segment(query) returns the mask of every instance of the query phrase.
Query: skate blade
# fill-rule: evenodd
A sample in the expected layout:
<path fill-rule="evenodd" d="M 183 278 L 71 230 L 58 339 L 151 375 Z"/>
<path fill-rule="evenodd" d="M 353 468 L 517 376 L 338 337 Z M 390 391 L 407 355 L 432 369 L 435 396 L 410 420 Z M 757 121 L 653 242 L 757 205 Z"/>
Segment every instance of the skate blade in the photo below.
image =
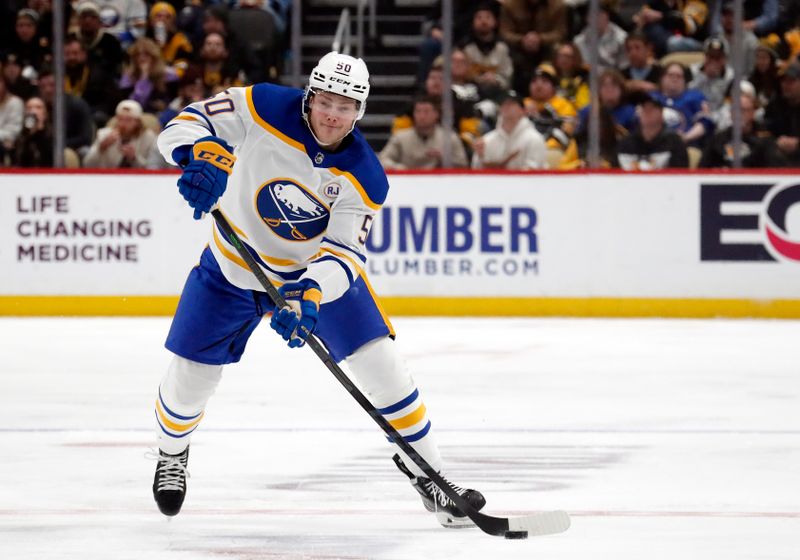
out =
<path fill-rule="evenodd" d="M 475 527 L 475 523 L 468 517 L 456 517 L 446 512 L 438 511 L 435 515 L 439 523 L 444 527 L 450 529 L 459 529 Z"/>

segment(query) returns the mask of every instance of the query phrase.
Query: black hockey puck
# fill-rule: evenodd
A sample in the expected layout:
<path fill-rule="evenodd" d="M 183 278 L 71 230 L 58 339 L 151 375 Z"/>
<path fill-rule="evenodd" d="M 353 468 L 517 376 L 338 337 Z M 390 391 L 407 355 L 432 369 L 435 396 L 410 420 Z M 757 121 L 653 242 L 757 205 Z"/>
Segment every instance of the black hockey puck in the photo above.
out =
<path fill-rule="evenodd" d="M 503 536 L 507 539 L 527 539 L 528 535 L 528 531 L 506 531 Z"/>

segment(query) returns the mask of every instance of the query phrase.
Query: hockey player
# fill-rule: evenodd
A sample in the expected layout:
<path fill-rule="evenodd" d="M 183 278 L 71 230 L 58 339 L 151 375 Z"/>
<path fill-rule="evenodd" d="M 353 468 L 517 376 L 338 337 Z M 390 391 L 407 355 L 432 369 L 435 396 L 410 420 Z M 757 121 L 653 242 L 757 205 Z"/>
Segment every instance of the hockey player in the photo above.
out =
<path fill-rule="evenodd" d="M 223 365 L 239 361 L 247 341 L 264 314 L 272 312 L 270 325 L 292 348 L 304 345 L 304 332 L 314 332 L 337 362 L 346 359 L 356 384 L 382 414 L 435 470 L 441 470 L 442 462 L 420 394 L 395 349 L 393 328 L 371 288 L 364 271 L 366 241 L 372 221 L 388 193 L 388 181 L 375 155 L 354 125 L 364 115 L 369 88 L 367 67 L 362 60 L 331 51 L 319 60 L 304 91 L 266 84 L 229 89 L 209 99 L 189 105 L 164 128 L 157 145 L 166 159 L 183 169 L 177 186 L 199 220 L 217 204 L 261 267 L 290 305 L 278 310 L 215 224 L 211 227 L 209 246 L 202 252 L 199 264 L 189 274 L 165 345 L 175 355 L 159 387 L 155 408 L 160 452 L 152 491 L 162 514 L 177 515 L 185 498 L 189 439 L 203 417 L 204 408 L 220 379 Z M 393 458 L 420 495 L 426 507 L 445 526 L 471 526 L 471 521 L 401 452 Z M 456 488 L 477 510 L 486 503 L 479 491 Z"/>

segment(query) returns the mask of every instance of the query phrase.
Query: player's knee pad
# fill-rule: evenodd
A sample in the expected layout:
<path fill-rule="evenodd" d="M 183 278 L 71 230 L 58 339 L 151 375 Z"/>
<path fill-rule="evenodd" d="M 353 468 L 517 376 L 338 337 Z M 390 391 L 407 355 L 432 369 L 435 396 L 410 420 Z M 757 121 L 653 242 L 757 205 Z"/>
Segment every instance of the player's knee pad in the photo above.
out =
<path fill-rule="evenodd" d="M 221 378 L 223 366 L 219 365 L 208 365 L 189 360 L 175 355 L 160 386 L 160 391 L 162 399 L 177 408 L 191 412 L 203 409 L 216 388 Z"/>
<path fill-rule="evenodd" d="M 398 395 L 406 395 L 414 390 L 414 382 L 404 362 L 397 352 L 394 341 L 387 336 L 373 341 L 361 347 L 347 358 L 347 363 L 354 377 L 353 381 L 365 394 L 375 406 L 379 408 L 396 400 Z"/>

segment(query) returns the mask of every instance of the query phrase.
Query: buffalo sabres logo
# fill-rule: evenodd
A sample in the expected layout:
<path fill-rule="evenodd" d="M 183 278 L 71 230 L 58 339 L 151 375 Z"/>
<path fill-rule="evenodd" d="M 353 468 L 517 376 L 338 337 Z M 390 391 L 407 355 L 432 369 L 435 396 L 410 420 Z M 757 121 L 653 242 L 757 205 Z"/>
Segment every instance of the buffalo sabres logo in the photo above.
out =
<path fill-rule="evenodd" d="M 302 241 L 316 237 L 326 229 L 329 218 L 329 213 L 327 207 L 306 189 L 290 179 L 276 179 L 262 185 L 256 196 L 256 206 L 261 218 L 274 233 L 284 239 L 298 241 Z"/>
<path fill-rule="evenodd" d="M 324 158 L 324 156 L 322 152 L 318 152 L 316 155 L 314 160 L 317 165 L 319 165 L 323 162 Z"/>

